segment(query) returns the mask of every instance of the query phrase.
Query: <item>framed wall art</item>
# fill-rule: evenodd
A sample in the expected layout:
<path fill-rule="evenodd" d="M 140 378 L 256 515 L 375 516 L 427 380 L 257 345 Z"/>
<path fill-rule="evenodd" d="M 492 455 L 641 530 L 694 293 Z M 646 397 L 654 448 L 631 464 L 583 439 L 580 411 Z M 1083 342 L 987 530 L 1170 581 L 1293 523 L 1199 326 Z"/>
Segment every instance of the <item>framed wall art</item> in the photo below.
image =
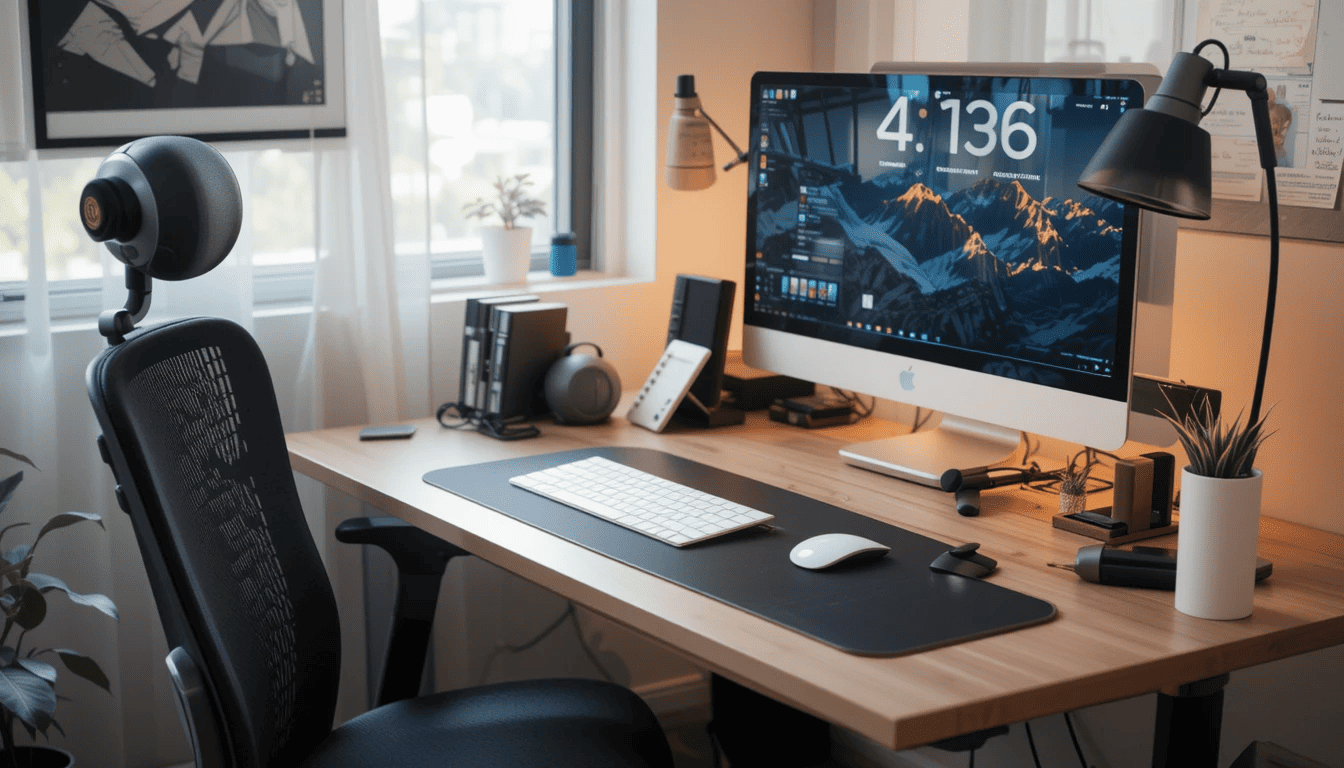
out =
<path fill-rule="evenodd" d="M 28 0 L 28 14 L 36 144 L 38 148 L 117 145 L 139 137 L 161 134 L 190 135 L 206 141 L 343 136 L 345 131 L 342 0 Z"/>

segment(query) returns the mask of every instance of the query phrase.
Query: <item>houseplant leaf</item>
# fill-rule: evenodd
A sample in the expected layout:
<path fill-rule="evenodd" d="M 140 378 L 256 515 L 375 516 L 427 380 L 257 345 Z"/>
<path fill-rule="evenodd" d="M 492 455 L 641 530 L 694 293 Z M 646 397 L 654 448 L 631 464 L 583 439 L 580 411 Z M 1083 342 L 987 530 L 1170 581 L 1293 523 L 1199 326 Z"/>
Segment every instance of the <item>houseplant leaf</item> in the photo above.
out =
<path fill-rule="evenodd" d="M 34 549 L 41 540 L 48 532 L 87 520 L 95 522 L 102 528 L 103 524 L 100 516 L 91 513 L 75 512 L 65 512 L 53 516 L 42 528 L 32 545 Z"/>
<path fill-rule="evenodd" d="M 110 680 L 94 660 L 77 652 L 67 649 L 54 649 L 50 651 L 58 654 L 67 669 L 72 673 L 97 685 L 110 694 Z"/>
<path fill-rule="evenodd" d="M 39 469 L 32 460 L 25 456 L 16 452 L 0 447 L 0 455 L 9 457 L 27 464 L 35 469 Z"/>
<path fill-rule="evenodd" d="M 44 574 L 30 573 L 26 578 L 44 594 L 52 590 L 58 590 L 66 594 L 72 602 L 95 608 L 114 619 L 119 619 L 119 615 L 113 602 L 103 594 L 82 594 L 73 591 L 59 578 Z"/>
<path fill-rule="evenodd" d="M 45 618 L 47 611 L 46 599 L 42 594 L 31 582 L 24 581 L 6 589 L 5 594 L 13 595 L 18 602 L 18 611 L 12 618 L 19 626 L 26 630 L 31 630 L 40 625 Z"/>
<path fill-rule="evenodd" d="M 42 679 L 53 685 L 56 681 L 57 675 L 56 669 L 51 665 L 34 659 L 21 659 L 17 662 L 22 667 Z"/>
<path fill-rule="evenodd" d="M 4 535 L 10 530 L 14 528 L 29 525 L 27 522 L 18 522 L 9 525 L 0 530 L 0 539 L 3 539 Z M 3 506 L 0 506 L 0 511 L 3 511 Z"/>
<path fill-rule="evenodd" d="M 18 486 L 22 480 L 23 476 L 22 471 L 0 481 L 0 512 L 4 511 Z"/>
<path fill-rule="evenodd" d="M 50 723 L 57 702 L 53 687 L 47 681 L 25 669 L 17 667 L 0 667 L 0 706 L 11 713 L 28 727 L 44 733 Z"/>

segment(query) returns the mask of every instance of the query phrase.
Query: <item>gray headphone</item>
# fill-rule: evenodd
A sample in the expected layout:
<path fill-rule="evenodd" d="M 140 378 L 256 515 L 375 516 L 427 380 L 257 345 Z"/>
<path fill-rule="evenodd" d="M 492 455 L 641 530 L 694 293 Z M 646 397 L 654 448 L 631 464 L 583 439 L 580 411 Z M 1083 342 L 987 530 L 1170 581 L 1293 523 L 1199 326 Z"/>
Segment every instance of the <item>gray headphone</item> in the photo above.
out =
<path fill-rule="evenodd" d="M 620 378 L 614 367 L 602 358 L 602 349 L 592 342 L 577 342 L 566 347 L 559 358 L 548 369 L 544 382 L 545 399 L 558 423 L 578 425 L 598 423 L 605 420 L 614 410 L 621 396 Z M 583 345 L 593 346 L 597 356 L 586 354 L 571 355 L 572 350 Z"/>

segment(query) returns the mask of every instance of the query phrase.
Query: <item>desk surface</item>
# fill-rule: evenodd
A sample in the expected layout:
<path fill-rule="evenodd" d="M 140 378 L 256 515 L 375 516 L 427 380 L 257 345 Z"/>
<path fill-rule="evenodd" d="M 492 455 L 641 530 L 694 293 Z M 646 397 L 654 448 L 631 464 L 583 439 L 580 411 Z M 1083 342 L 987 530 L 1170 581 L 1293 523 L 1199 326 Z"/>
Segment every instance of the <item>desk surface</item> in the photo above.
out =
<path fill-rule="evenodd" d="M 1173 593 L 1092 585 L 1046 563 L 1071 562 L 1078 548 L 1093 541 L 1050 526 L 1053 496 L 1004 490 L 986 492 L 984 512 L 976 519 L 956 516 L 948 494 L 842 464 L 836 450 L 845 444 L 885 436 L 903 428 L 879 421 L 813 431 L 782 426 L 753 413 L 745 425 L 704 431 L 674 427 L 658 435 L 616 418 L 605 426 L 568 428 L 544 423 L 542 438 L 506 443 L 470 432 L 443 429 L 427 418 L 413 439 L 359 442 L 355 426 L 289 435 L 289 451 L 295 470 L 434 533 L 510 571 L 668 644 L 712 670 L 897 750 L 979 729 L 1161 690 L 1257 664 L 1344 643 L 1344 537 L 1268 518 L 1262 521 L 1259 552 L 1274 562 L 1274 575 L 1256 589 L 1254 615 L 1234 623 L 1199 620 L 1174 611 Z M 1045 624 L 898 658 L 868 658 L 850 655 L 474 504 L 421 481 L 432 469 L 596 445 L 627 445 L 659 449 L 784 488 L 951 543 L 975 541 L 1001 564 L 992 581 L 1055 604 L 1059 616 Z"/>

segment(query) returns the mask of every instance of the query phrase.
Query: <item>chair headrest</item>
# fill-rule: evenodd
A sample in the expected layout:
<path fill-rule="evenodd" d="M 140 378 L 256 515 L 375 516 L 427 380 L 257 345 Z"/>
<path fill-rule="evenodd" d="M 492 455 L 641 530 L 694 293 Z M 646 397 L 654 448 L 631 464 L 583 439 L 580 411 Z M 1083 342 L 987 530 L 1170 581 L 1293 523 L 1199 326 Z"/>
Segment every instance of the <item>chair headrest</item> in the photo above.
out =
<path fill-rule="evenodd" d="M 102 164 L 81 195 L 80 219 L 88 235 L 96 241 L 104 242 L 116 259 L 154 279 L 187 280 L 210 271 L 228 255 L 239 234 L 242 218 L 241 194 L 236 178 L 224 156 L 210 146 L 195 139 L 179 136 L 156 136 L 136 140 L 117 149 Z"/>

